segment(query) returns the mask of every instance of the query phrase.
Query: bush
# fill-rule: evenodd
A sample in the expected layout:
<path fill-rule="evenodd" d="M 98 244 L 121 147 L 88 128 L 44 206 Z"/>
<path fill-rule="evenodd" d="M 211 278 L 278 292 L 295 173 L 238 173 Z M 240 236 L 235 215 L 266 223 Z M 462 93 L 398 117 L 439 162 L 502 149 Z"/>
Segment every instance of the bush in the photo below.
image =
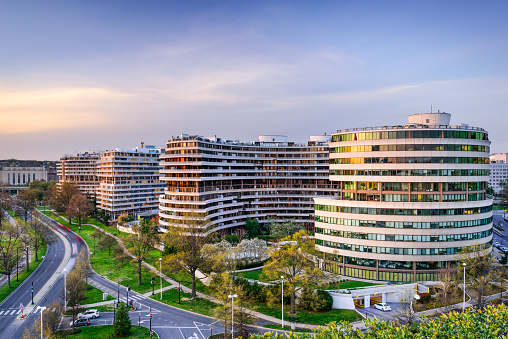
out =
<path fill-rule="evenodd" d="M 262 261 L 251 263 L 245 263 L 240 264 L 237 266 L 237 270 L 241 270 L 258 267 L 265 266 L 263 265 L 271 259 L 269 258 Z"/>
<path fill-rule="evenodd" d="M 313 290 L 306 286 L 307 287 L 303 287 L 300 297 L 298 301 L 298 306 L 303 309 L 310 310 L 313 308 L 314 298 L 314 294 Z"/>
<path fill-rule="evenodd" d="M 116 316 L 113 325 L 113 331 L 115 336 L 124 336 L 129 334 L 131 329 L 131 323 L 129 318 L 127 305 L 123 303 L 120 303 L 116 312 Z"/>
<path fill-rule="evenodd" d="M 333 303 L 333 299 L 329 293 L 323 290 L 314 291 L 307 287 L 303 287 L 301 295 L 299 299 L 299 307 L 307 310 L 311 310 L 315 312 L 323 312 L 331 310 Z"/>

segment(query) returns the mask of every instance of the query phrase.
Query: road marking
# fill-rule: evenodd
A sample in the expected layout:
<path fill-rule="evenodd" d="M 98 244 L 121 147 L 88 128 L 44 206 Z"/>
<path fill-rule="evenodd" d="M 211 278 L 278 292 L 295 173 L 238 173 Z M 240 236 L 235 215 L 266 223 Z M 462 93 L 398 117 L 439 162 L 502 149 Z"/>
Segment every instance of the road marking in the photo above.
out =
<path fill-rule="evenodd" d="M 21 310 L 18 310 L 16 314 L 22 313 L 20 312 L 23 310 L 19 309 Z"/>
<path fill-rule="evenodd" d="M 10 315 L 13 315 L 16 311 L 17 310 L 13 310 Z"/>
<path fill-rule="evenodd" d="M 2 315 L 4 311 L 0 311 L 0 315 Z"/>

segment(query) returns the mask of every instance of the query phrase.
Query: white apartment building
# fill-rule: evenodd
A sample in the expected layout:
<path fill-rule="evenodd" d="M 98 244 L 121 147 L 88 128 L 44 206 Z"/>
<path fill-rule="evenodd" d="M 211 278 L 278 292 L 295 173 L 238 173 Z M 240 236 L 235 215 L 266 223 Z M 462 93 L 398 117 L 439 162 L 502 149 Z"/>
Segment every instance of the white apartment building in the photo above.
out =
<path fill-rule="evenodd" d="M 314 223 L 314 206 L 313 197 L 336 195 L 336 190 L 328 179 L 328 135 L 312 136 L 306 144 L 298 144 L 288 141 L 286 136 L 274 135 L 259 136 L 259 141 L 245 143 L 217 138 L 208 138 L 183 134 L 168 141 L 165 154 L 161 155 L 161 179 L 166 185 L 164 193 L 160 200 L 159 222 L 162 229 L 174 226 L 184 227 L 191 218 L 206 219 L 212 230 L 229 229 L 243 226 L 247 218 L 257 219 L 261 223 L 277 220 L 291 219 L 303 223 Z"/>
<path fill-rule="evenodd" d="M 97 208 L 104 210 L 112 220 L 117 219 L 119 215 L 126 214 L 137 217 L 158 215 L 159 196 L 163 191 L 165 185 L 159 181 L 159 157 L 162 151 L 152 146 L 141 146 L 130 150 L 118 149 L 109 151 L 89 152 L 63 156 L 57 166 L 61 184 L 66 181 L 76 183 L 83 193 L 96 197 Z"/>
<path fill-rule="evenodd" d="M 159 197 L 164 191 L 165 184 L 159 180 L 159 172 L 160 168 L 159 161 L 161 150 L 157 149 L 153 146 L 148 146 L 129 150 L 117 149 L 113 151 L 103 151 L 98 162 L 98 167 L 97 176 L 99 180 L 99 184 L 96 195 L 97 199 L 97 207 L 103 210 L 113 219 L 117 219 L 119 215 L 125 214 L 137 216 L 153 216 L 158 215 Z"/>
<path fill-rule="evenodd" d="M 59 184 L 66 182 L 72 182 L 76 184 L 84 194 L 91 196 L 95 196 L 99 183 L 99 179 L 97 175 L 98 169 L 98 161 L 101 155 L 100 152 L 82 152 L 84 153 L 68 154 L 62 156 L 57 164 L 57 173 L 59 177 Z"/>
<path fill-rule="evenodd" d="M 494 193 L 499 193 L 502 189 L 500 185 L 499 185 L 501 181 L 508 181 L 508 153 L 495 153 L 490 155 L 490 179 L 489 183 L 491 188 L 496 192 Z"/>
<path fill-rule="evenodd" d="M 486 189 L 489 178 L 489 159 L 490 143 L 486 130 L 465 125 L 449 125 L 451 115 L 447 113 L 428 113 L 409 116 L 409 124 L 340 130 L 333 134 L 330 146 L 330 180 L 339 186 L 339 197 L 334 199 L 315 198 L 316 208 L 316 249 L 322 253 L 324 270 L 359 278 L 389 281 L 420 281 L 435 280 L 435 273 L 455 263 L 457 253 L 465 247 L 477 244 L 485 248 L 490 248 L 492 239 L 492 200 L 486 196 Z"/>
<path fill-rule="evenodd" d="M 0 173 L 0 182 L 6 183 L 12 186 L 28 186 L 30 182 L 35 180 L 48 181 L 48 170 L 44 167 L 2 167 Z"/>

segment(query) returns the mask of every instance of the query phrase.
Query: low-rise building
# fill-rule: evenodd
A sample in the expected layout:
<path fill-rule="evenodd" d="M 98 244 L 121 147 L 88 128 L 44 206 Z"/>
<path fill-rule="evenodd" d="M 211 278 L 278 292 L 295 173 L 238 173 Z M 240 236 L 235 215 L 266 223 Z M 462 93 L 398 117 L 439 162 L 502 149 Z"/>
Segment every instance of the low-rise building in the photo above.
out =
<path fill-rule="evenodd" d="M 489 181 L 490 187 L 495 191 L 493 192 L 498 193 L 503 189 L 500 185 L 500 181 L 508 181 L 508 153 L 495 153 L 490 155 L 490 176 Z"/>
<path fill-rule="evenodd" d="M 35 180 L 48 181 L 48 170 L 44 167 L 12 167 L 2 167 L 0 173 L 0 181 L 12 186 L 28 186 L 30 182 Z"/>

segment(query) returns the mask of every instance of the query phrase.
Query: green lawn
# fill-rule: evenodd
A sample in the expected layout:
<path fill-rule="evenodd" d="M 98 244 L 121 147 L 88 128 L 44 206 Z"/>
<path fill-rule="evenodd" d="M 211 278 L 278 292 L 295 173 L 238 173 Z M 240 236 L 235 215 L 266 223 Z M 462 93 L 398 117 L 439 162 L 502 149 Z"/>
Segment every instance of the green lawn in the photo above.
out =
<path fill-rule="evenodd" d="M 70 225 L 68 222 L 49 211 L 41 211 L 45 214 L 53 218 L 58 222 L 68 227 L 82 237 L 93 253 L 90 257 L 90 262 L 92 267 L 99 275 L 104 276 L 113 281 L 125 286 L 130 286 L 132 290 L 140 293 L 144 293 L 152 290 L 151 279 L 153 275 L 148 269 L 142 267 L 142 284 L 138 286 L 138 280 L 137 265 L 131 261 L 126 261 L 122 267 L 121 263 L 114 259 L 114 250 L 109 257 L 107 250 L 100 250 L 97 244 L 100 239 L 96 239 L 96 248 L 94 252 L 93 240 L 91 234 L 95 228 L 88 225 L 82 225 L 81 231 L 78 231 L 78 226 L 74 224 Z M 169 283 L 163 281 L 163 286 L 169 286 Z M 158 283 L 155 287 L 161 287 Z"/>
<path fill-rule="evenodd" d="M 30 272 L 26 272 L 26 269 L 23 269 L 19 274 L 19 281 L 16 281 L 16 276 L 11 276 L 11 288 L 9 288 L 7 282 L 0 288 L 0 303 L 11 294 L 10 293 L 16 289 L 39 265 L 42 261 L 42 256 L 46 255 L 47 246 L 45 245 L 38 249 L 38 255 L 39 261 L 35 261 L 35 253 L 32 254 L 32 262 L 30 262 Z"/>
<path fill-rule="evenodd" d="M 181 302 L 182 303 L 178 304 L 178 291 L 174 288 L 163 292 L 163 297 L 162 302 L 169 305 L 182 309 L 205 315 L 213 317 L 213 310 L 217 305 L 209 300 L 201 298 L 195 298 L 192 300 L 189 299 L 191 295 L 189 293 L 181 292 Z M 153 299 L 160 301 L 160 293 L 150 297 Z"/>
<path fill-rule="evenodd" d="M 317 325 L 325 325 L 333 321 L 338 322 L 344 320 L 352 322 L 362 319 L 361 317 L 356 311 L 350 310 L 334 309 L 327 312 L 313 312 L 302 310 L 297 310 L 296 318 L 296 322 Z M 258 312 L 281 319 L 281 309 L 279 306 L 275 307 L 269 307 L 266 303 L 254 302 L 248 306 Z M 284 319 L 290 320 L 289 305 L 284 310 Z"/>
<path fill-rule="evenodd" d="M 86 299 L 81 302 L 82 305 L 91 304 L 104 301 L 103 298 L 103 292 L 100 290 L 96 288 L 91 285 L 89 285 L 88 284 L 86 292 L 85 290 Z M 114 300 L 115 298 L 108 294 L 107 299 L 108 300 Z"/>
<path fill-rule="evenodd" d="M 243 278 L 255 280 L 260 280 L 260 276 L 262 275 L 262 269 L 258 270 L 246 272 L 237 273 L 236 275 Z M 261 281 L 263 281 L 262 279 Z"/>
<path fill-rule="evenodd" d="M 80 327 L 80 333 L 71 335 L 67 335 L 63 333 L 59 333 L 58 337 L 61 338 L 82 339 L 97 338 L 115 338 L 113 335 L 113 325 L 104 325 L 102 326 L 98 326 Z M 121 338 L 149 338 L 149 334 L 150 332 L 148 328 L 133 325 L 131 328 L 131 334 Z M 152 338 L 157 339 L 158 337 L 155 332 Z"/>
<path fill-rule="evenodd" d="M 174 280 L 179 281 L 180 281 L 183 286 L 190 288 L 192 287 L 192 278 L 190 273 L 186 271 L 182 270 L 181 271 L 175 272 L 164 272 L 167 276 Z M 196 278 L 196 291 L 203 293 L 208 293 L 208 289 L 200 280 Z"/>
<path fill-rule="evenodd" d="M 352 280 L 353 281 L 348 281 L 346 282 L 329 285 L 326 289 L 330 290 L 341 289 L 346 289 L 363 287 L 376 285 L 380 285 L 381 284 L 366 282 L 362 281 L 358 281 Z"/>

